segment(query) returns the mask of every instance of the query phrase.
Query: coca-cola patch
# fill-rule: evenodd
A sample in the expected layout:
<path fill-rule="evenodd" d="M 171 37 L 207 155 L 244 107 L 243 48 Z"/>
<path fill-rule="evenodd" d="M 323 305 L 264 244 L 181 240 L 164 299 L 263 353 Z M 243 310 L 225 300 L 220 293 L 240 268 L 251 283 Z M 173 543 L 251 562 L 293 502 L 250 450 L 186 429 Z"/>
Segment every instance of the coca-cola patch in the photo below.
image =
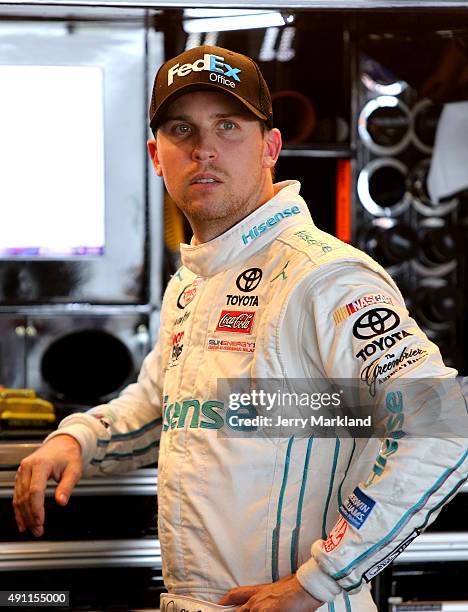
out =
<path fill-rule="evenodd" d="M 250 334 L 252 330 L 255 314 L 256 312 L 227 310 L 222 310 L 216 329 L 216 331 L 225 332 L 232 332 Z"/>

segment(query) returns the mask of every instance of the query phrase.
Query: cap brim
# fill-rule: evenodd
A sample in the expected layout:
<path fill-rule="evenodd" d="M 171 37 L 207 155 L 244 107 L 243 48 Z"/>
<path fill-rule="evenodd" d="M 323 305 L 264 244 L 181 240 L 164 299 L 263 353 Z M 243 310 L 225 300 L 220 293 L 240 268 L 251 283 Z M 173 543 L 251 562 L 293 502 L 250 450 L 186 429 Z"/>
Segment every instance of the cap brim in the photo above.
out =
<path fill-rule="evenodd" d="M 271 117 L 267 116 L 255 107 L 233 91 L 231 91 L 222 86 L 215 83 L 191 83 L 180 87 L 164 100 L 155 111 L 150 121 L 150 127 L 154 133 L 159 126 L 169 105 L 175 101 L 179 97 L 190 92 L 204 90 L 216 90 L 222 93 L 230 95 L 236 98 L 244 106 L 258 118 L 267 122 Z"/>

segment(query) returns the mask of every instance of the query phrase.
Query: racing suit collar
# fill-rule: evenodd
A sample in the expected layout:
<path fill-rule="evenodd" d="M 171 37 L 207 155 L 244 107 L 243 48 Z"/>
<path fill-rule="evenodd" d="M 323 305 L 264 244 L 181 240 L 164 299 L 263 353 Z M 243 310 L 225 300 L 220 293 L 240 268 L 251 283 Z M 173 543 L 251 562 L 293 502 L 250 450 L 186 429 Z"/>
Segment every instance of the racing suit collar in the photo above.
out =
<path fill-rule="evenodd" d="M 299 181 L 285 181 L 274 185 L 276 195 L 268 201 L 227 231 L 214 239 L 205 243 L 197 245 L 180 244 L 182 264 L 198 276 L 207 277 L 212 276 L 249 258 L 270 243 L 289 226 L 312 222 L 308 208 L 303 198 L 299 195 L 300 185 Z"/>

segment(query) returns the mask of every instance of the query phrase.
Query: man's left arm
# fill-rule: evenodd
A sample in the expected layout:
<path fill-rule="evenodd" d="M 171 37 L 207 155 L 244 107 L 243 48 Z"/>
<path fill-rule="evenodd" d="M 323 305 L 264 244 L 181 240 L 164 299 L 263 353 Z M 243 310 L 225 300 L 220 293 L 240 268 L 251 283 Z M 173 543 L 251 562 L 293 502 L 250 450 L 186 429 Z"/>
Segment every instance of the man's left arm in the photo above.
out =
<path fill-rule="evenodd" d="M 439 350 L 426 336 L 410 316 L 398 289 L 375 271 L 358 266 L 349 276 L 338 270 L 310 288 L 308 299 L 312 309 L 311 318 L 325 374 L 330 379 L 355 378 L 373 410 L 374 417 L 386 429 L 381 446 L 368 477 L 347 487 L 349 494 L 341 504 L 335 525 L 327 534 L 328 538 L 314 542 L 311 558 L 298 569 L 296 576 L 303 587 L 314 596 L 325 601 L 333 601 L 338 588 L 350 592 L 368 582 L 395 559 L 436 517 L 443 505 L 453 497 L 468 477 L 467 420 L 466 406 L 453 370 L 444 366 Z"/>
<path fill-rule="evenodd" d="M 302 358 L 331 379 L 351 378 L 360 381 L 370 404 L 374 404 L 376 416 L 387 424 L 387 432 L 370 472 L 363 481 L 353 483 L 348 498 L 344 499 L 334 526 L 327 534 L 328 539 L 314 541 L 311 558 L 298 568 L 296 575 L 286 577 L 274 584 L 233 589 L 220 601 L 224 604 L 248 602 L 246 610 L 255 602 L 259 611 L 280 610 L 294 612 L 317 609 L 324 602 L 331 602 L 342 590 L 352 591 L 369 581 L 390 563 L 435 519 L 443 505 L 453 497 L 468 477 L 468 450 L 466 438 L 451 436 L 420 437 L 410 435 L 425 418 L 431 393 L 425 394 L 411 386 L 413 380 L 454 380 L 449 395 L 452 409 L 462 408 L 461 418 L 467 418 L 464 400 L 456 391 L 455 370 L 445 367 L 437 347 L 428 339 L 408 313 L 402 297 L 395 285 L 374 271 L 357 265 L 345 276 L 340 268 L 297 292 L 300 304 L 292 302 L 291 333 L 299 318 L 298 309 L 308 309 L 307 324 L 297 332 Z M 291 597 L 291 592 L 298 593 L 297 598 Z"/>

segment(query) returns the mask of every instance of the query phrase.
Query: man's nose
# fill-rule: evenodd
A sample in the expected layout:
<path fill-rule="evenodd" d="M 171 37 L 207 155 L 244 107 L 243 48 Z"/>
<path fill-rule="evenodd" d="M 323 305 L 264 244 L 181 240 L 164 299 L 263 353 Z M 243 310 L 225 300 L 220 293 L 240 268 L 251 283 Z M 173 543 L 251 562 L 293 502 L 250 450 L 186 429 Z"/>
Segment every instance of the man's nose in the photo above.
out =
<path fill-rule="evenodd" d="M 215 159 L 217 156 L 217 149 L 214 136 L 212 134 L 200 131 L 197 135 L 194 145 L 192 155 L 194 160 L 199 161 L 207 161 Z"/>

